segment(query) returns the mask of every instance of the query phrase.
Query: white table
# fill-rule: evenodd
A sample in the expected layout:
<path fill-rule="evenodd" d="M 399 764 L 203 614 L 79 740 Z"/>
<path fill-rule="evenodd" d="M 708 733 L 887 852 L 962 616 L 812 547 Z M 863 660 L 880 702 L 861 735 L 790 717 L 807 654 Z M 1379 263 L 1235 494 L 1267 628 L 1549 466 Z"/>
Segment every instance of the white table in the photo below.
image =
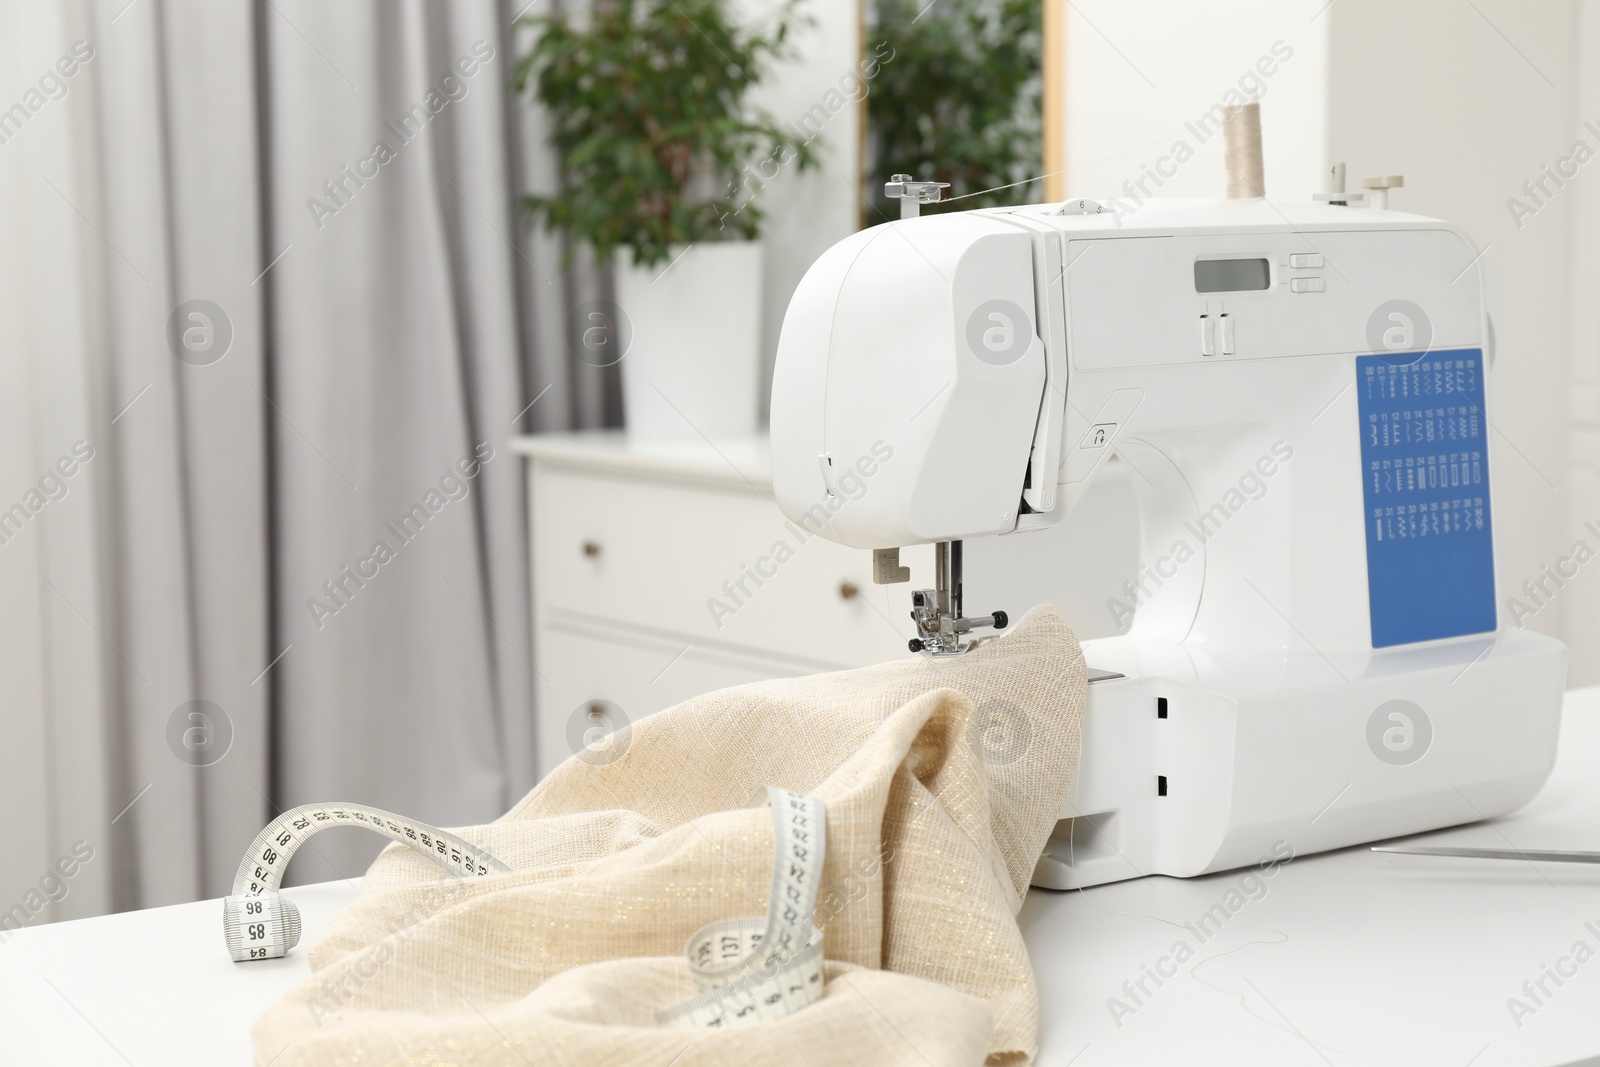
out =
<path fill-rule="evenodd" d="M 1292 860 L 1203 943 L 1181 924 L 1192 923 L 1240 883 L 1241 871 L 1185 881 L 1160 877 L 1064 893 L 1030 892 L 1021 915 L 1041 989 L 1043 1065 L 1157 1064 L 1406 1065 L 1557 1067 L 1600 1056 L 1600 867 L 1382 856 L 1351 849 Z M 217 900 L 25 929 L 0 946 L 0 1063 L 124 1067 L 250 1064 L 249 1029 L 259 1014 L 308 970 L 303 949 L 282 960 L 234 965 L 223 948 Z M 1558 765 L 1549 785 L 1530 806 L 1506 818 L 1419 838 L 1498 847 L 1600 848 L 1600 688 L 1569 693 Z M 1582 939 L 1596 952 L 1539 1007 L 1516 1026 L 1505 1003 Z M 355 894 L 353 882 L 289 889 L 302 911 L 307 945 Z M 1196 955 L 1137 1003 L 1123 990 L 1181 941 L 1187 940 Z M 1134 1010 L 1114 1019 L 1106 1001 L 1114 995 Z"/>
<path fill-rule="evenodd" d="M 1188 880 L 1154 877 L 1073 892 L 1031 891 L 1020 914 L 1041 991 L 1041 1065 L 1165 1064 L 1404 1065 L 1555 1067 L 1600 1057 L 1600 866 L 1377 855 L 1362 847 L 1294 859 L 1225 922 L 1208 924 L 1206 943 L 1184 927 L 1222 901 L 1244 871 Z M 1543 791 L 1527 807 L 1504 818 L 1413 838 L 1414 842 L 1507 848 L 1600 849 L 1600 687 L 1568 692 L 1556 769 Z M 1546 999 L 1517 1026 L 1507 1005 L 1526 980 L 1536 981 L 1581 939 L 1596 953 Z M 1182 941 L 1196 953 L 1159 987 L 1148 977 L 1138 1004 L 1123 990 Z M 1133 1011 L 1112 1014 L 1113 995 Z"/>
<path fill-rule="evenodd" d="M 23 929 L 0 947 L 0 1064 L 87 1067 L 244 1067 L 253 1063 L 248 1032 L 261 1013 L 309 971 L 304 947 L 281 959 L 234 965 L 222 941 L 221 901 L 212 900 Z M 333 917 L 354 898 L 357 884 L 337 882 L 288 889 L 285 894 L 302 909 L 303 946 L 318 938 Z"/>

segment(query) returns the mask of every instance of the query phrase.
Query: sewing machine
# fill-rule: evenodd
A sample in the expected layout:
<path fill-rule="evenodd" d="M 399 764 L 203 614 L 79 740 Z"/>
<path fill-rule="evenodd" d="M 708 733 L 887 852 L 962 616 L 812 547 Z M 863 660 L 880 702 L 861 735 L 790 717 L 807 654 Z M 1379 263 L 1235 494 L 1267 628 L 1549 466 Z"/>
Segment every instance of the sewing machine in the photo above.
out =
<path fill-rule="evenodd" d="M 963 615 L 963 539 L 1025 540 L 1066 521 L 1097 477 L 1119 463 L 1138 497 L 1140 568 L 1124 589 L 1132 626 L 1120 636 L 1084 642 L 1091 676 L 1078 775 L 1034 884 L 1067 889 L 1155 873 L 1189 876 L 1487 818 L 1520 807 L 1540 789 L 1555 759 L 1566 650 L 1496 608 L 1519 583 L 1497 569 L 1489 409 L 1496 344 L 1480 254 L 1462 231 L 1444 221 L 1333 202 L 1151 200 L 1137 206 L 1082 201 L 911 218 L 863 230 L 825 252 L 797 288 L 783 325 L 773 383 L 771 427 L 774 491 L 785 513 L 834 540 L 874 552 L 878 581 L 906 580 L 899 547 L 936 544 L 936 587 L 915 592 L 909 647 L 929 657 L 958 656 L 1007 614 Z M 1032 565 L 1047 570 L 1097 566 L 1096 559 L 1050 558 Z"/>

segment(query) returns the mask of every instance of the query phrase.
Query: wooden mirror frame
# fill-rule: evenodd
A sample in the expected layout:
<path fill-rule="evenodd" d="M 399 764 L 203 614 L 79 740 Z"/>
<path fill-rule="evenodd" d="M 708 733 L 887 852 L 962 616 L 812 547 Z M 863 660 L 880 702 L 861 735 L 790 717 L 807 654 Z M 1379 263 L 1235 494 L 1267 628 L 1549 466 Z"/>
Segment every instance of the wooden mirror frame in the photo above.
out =
<path fill-rule="evenodd" d="M 1043 149 L 1043 181 L 1042 199 L 1046 202 L 1066 200 L 1065 149 L 1065 0 L 1041 0 L 1042 8 L 1041 31 L 1042 60 L 1041 113 Z"/>

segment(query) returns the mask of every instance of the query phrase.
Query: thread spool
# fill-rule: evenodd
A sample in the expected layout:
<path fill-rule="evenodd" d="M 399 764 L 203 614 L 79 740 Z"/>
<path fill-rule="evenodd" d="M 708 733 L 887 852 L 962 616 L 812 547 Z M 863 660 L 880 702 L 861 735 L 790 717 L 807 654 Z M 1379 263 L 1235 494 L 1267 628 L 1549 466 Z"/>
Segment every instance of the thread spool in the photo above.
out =
<path fill-rule="evenodd" d="M 1260 198 L 1265 196 L 1261 139 L 1260 106 L 1258 102 L 1225 107 L 1223 125 L 1227 175 L 1227 196 L 1231 199 Z"/>

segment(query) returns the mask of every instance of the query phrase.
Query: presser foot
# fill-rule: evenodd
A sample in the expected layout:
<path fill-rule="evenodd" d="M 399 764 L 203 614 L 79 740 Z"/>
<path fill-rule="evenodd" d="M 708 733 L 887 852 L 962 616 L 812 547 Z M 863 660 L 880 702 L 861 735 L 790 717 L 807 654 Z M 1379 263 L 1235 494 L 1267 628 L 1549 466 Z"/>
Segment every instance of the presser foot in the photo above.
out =
<path fill-rule="evenodd" d="M 909 651 L 940 657 L 960 655 L 971 648 L 975 638 L 969 636 L 971 631 L 984 628 L 1003 630 L 1008 624 L 1008 615 L 1003 611 L 997 611 L 990 615 L 969 618 L 961 617 L 940 608 L 941 598 L 938 590 L 919 590 L 912 593 L 913 609 L 910 613 L 919 635 L 908 642 Z"/>

